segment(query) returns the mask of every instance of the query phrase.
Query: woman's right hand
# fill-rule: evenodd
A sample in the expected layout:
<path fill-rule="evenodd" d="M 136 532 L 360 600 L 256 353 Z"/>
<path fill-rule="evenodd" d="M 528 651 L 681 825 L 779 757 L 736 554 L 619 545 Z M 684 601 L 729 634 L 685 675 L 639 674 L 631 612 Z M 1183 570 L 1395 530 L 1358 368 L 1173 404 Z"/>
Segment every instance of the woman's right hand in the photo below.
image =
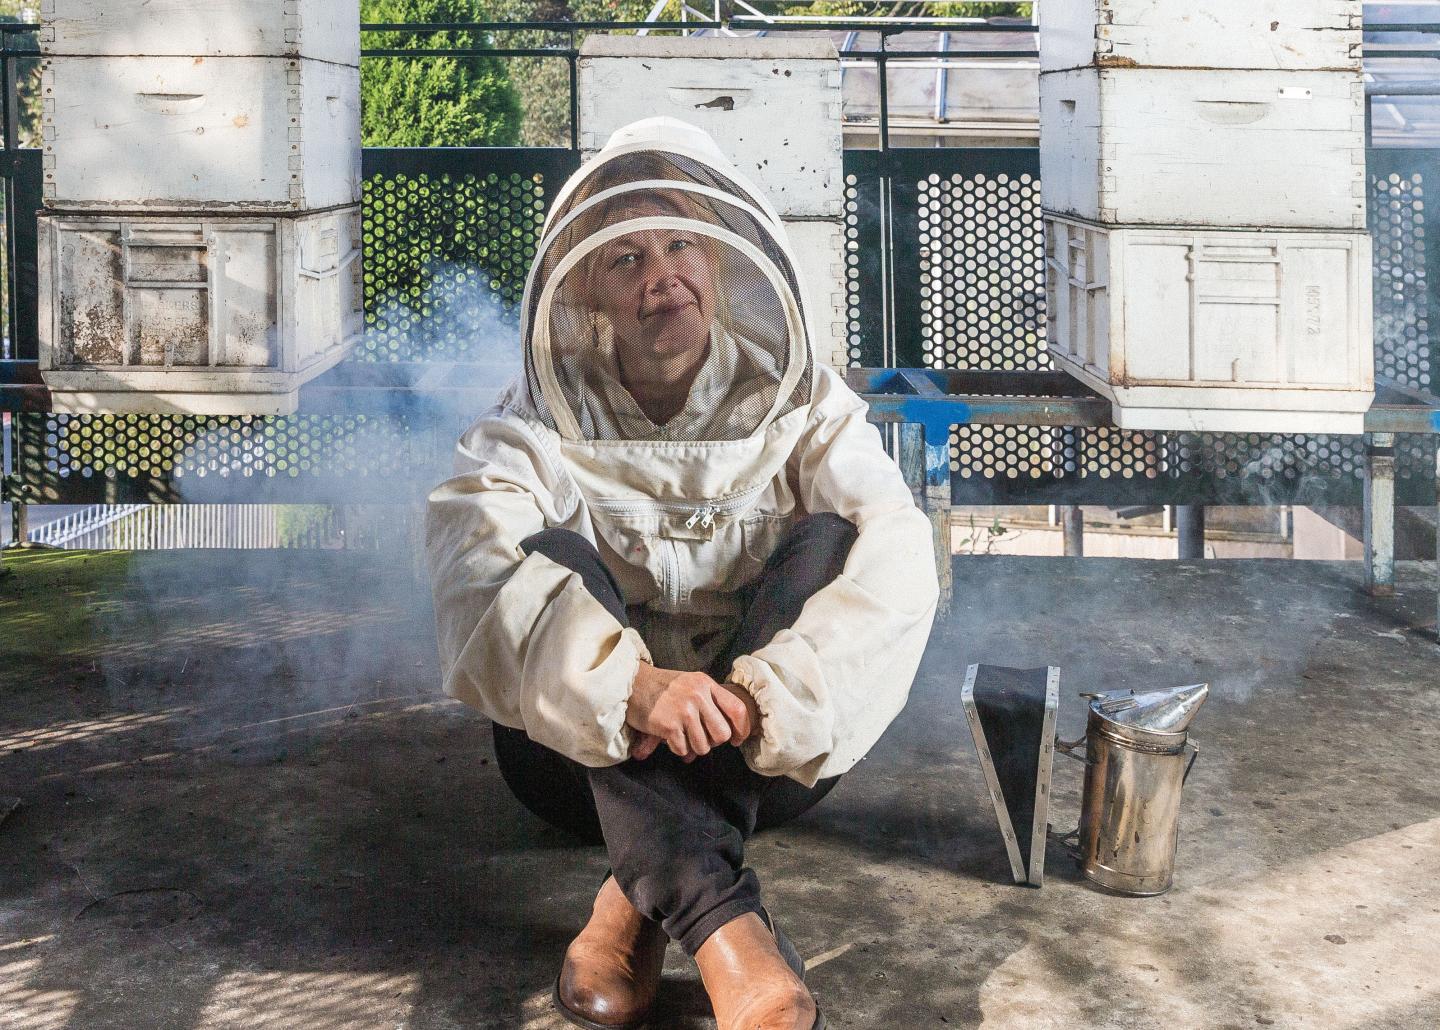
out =
<path fill-rule="evenodd" d="M 676 755 L 688 761 L 726 743 L 737 743 L 749 735 L 748 712 L 744 702 L 704 673 L 661 669 L 642 662 L 638 667 L 629 701 L 626 723 L 643 736 L 632 745 L 631 756 L 640 760 L 648 757 L 661 742 L 667 744 Z"/>

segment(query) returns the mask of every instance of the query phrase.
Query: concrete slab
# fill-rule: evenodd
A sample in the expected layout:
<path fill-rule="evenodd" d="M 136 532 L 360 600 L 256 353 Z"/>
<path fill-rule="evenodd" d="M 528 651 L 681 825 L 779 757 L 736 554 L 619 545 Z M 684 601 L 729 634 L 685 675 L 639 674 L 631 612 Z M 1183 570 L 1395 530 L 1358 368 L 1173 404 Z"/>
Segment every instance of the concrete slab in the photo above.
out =
<path fill-rule="evenodd" d="M 956 560 L 956 606 L 938 626 L 909 707 L 877 748 L 820 806 L 792 825 L 756 838 L 749 851 L 775 913 L 812 965 L 811 983 L 834 1027 L 1408 1027 L 1440 1025 L 1434 942 L 1440 935 L 1440 679 L 1429 566 L 1402 564 L 1395 598 L 1365 598 L 1359 564 L 968 557 Z M 0 1028 L 560 1027 L 547 994 L 565 944 L 582 922 L 606 860 L 543 826 L 511 800 L 496 771 L 483 718 L 439 697 L 426 590 L 407 561 L 352 553 L 197 553 L 6 557 L 16 573 L 0 589 L 0 793 L 24 802 L 0 826 Z M 1053 844 L 1042 891 L 1012 885 L 958 699 L 965 665 L 973 662 L 1062 666 L 1061 734 L 1072 739 L 1084 728 L 1079 690 L 1211 681 L 1214 692 L 1193 733 L 1204 749 L 1186 792 L 1176 889 L 1160 899 L 1119 899 L 1088 888 Z M 672 947 L 659 1027 L 713 1026 L 694 968 Z M 1077 815 L 1080 766 L 1057 759 L 1053 820 L 1065 830 Z"/>

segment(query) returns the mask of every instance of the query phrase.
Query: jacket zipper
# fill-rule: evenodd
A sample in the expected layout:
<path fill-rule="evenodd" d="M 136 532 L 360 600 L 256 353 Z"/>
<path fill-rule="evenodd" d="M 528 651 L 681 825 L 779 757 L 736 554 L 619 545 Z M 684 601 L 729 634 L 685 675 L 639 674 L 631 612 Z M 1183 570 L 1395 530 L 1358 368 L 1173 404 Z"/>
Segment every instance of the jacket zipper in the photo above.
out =
<path fill-rule="evenodd" d="M 712 526 L 717 517 L 732 514 L 745 508 L 765 489 L 763 485 L 718 501 L 695 504 L 644 499 L 628 500 L 596 500 L 589 502 L 593 508 L 611 515 L 690 514 L 684 524 L 686 528 L 694 528 L 697 524 L 704 528 Z M 661 535 L 659 541 L 662 550 L 663 592 L 672 610 L 677 610 L 681 602 L 681 589 L 678 550 L 674 541 Z"/>
<path fill-rule="evenodd" d="M 721 500 L 699 504 L 643 499 L 611 500 L 600 499 L 589 502 L 590 506 L 598 510 L 614 515 L 680 514 L 689 513 L 685 526 L 691 529 L 697 524 L 709 529 L 717 517 L 728 515 L 745 508 L 766 488 L 762 485 Z"/>
<path fill-rule="evenodd" d="M 677 549 L 674 541 L 668 538 L 661 538 L 664 556 L 665 576 L 664 591 L 671 610 L 678 610 L 680 603 L 680 586 L 679 563 Z"/>
<path fill-rule="evenodd" d="M 704 528 L 708 528 L 713 524 L 714 518 L 717 513 L 715 508 L 707 505 L 704 508 L 696 509 L 687 520 L 684 524 L 686 528 L 692 528 L 698 523 Z"/>

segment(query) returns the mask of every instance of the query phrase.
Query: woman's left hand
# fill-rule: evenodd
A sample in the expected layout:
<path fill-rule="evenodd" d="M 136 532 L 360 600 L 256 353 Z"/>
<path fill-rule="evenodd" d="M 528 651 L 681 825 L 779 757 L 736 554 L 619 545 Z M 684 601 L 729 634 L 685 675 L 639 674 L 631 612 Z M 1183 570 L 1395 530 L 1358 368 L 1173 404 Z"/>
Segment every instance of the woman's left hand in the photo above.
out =
<path fill-rule="evenodd" d="M 734 734 L 729 743 L 738 746 L 760 732 L 760 713 L 756 703 L 748 691 L 732 683 L 724 682 L 719 685 L 743 704 L 745 712 L 744 719 L 730 718 L 734 728 Z M 632 728 L 631 758 L 642 761 L 649 758 L 664 741 L 658 736 Z M 682 759 L 688 763 L 694 760 L 693 754 Z"/>

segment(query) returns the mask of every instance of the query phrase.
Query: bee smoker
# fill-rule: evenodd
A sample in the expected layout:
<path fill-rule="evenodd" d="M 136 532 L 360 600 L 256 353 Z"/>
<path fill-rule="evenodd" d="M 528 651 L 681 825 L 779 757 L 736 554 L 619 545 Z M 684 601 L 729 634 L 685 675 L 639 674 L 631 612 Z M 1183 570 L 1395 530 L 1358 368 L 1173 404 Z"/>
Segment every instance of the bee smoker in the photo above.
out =
<path fill-rule="evenodd" d="M 1061 840 L 1079 839 L 1075 855 L 1084 877 L 1116 893 L 1145 897 L 1166 892 L 1173 883 L 1182 788 L 1200 748 L 1187 738 L 1189 725 L 1209 694 L 1207 683 L 1145 692 L 1119 691 L 1080 695 L 1090 700 L 1086 735 L 1073 743 L 1054 738 L 1059 670 L 1053 667 L 1023 670 L 972 664 L 961 694 L 1015 881 L 1039 887 L 1043 881 L 1044 852 L 1047 839 L 1052 756 L 1058 751 L 1086 764 L 1079 829 Z"/>
<path fill-rule="evenodd" d="M 1086 768 L 1082 799 L 1078 859 L 1084 876 L 1111 891 L 1143 897 L 1166 892 L 1173 884 L 1182 789 L 1200 749 L 1188 736 L 1188 726 L 1209 694 L 1207 683 L 1139 693 L 1128 691 L 1081 695 L 1090 699 L 1086 736 L 1072 743 L 1056 742 L 1057 750 L 1072 756 L 1084 742 Z"/>

